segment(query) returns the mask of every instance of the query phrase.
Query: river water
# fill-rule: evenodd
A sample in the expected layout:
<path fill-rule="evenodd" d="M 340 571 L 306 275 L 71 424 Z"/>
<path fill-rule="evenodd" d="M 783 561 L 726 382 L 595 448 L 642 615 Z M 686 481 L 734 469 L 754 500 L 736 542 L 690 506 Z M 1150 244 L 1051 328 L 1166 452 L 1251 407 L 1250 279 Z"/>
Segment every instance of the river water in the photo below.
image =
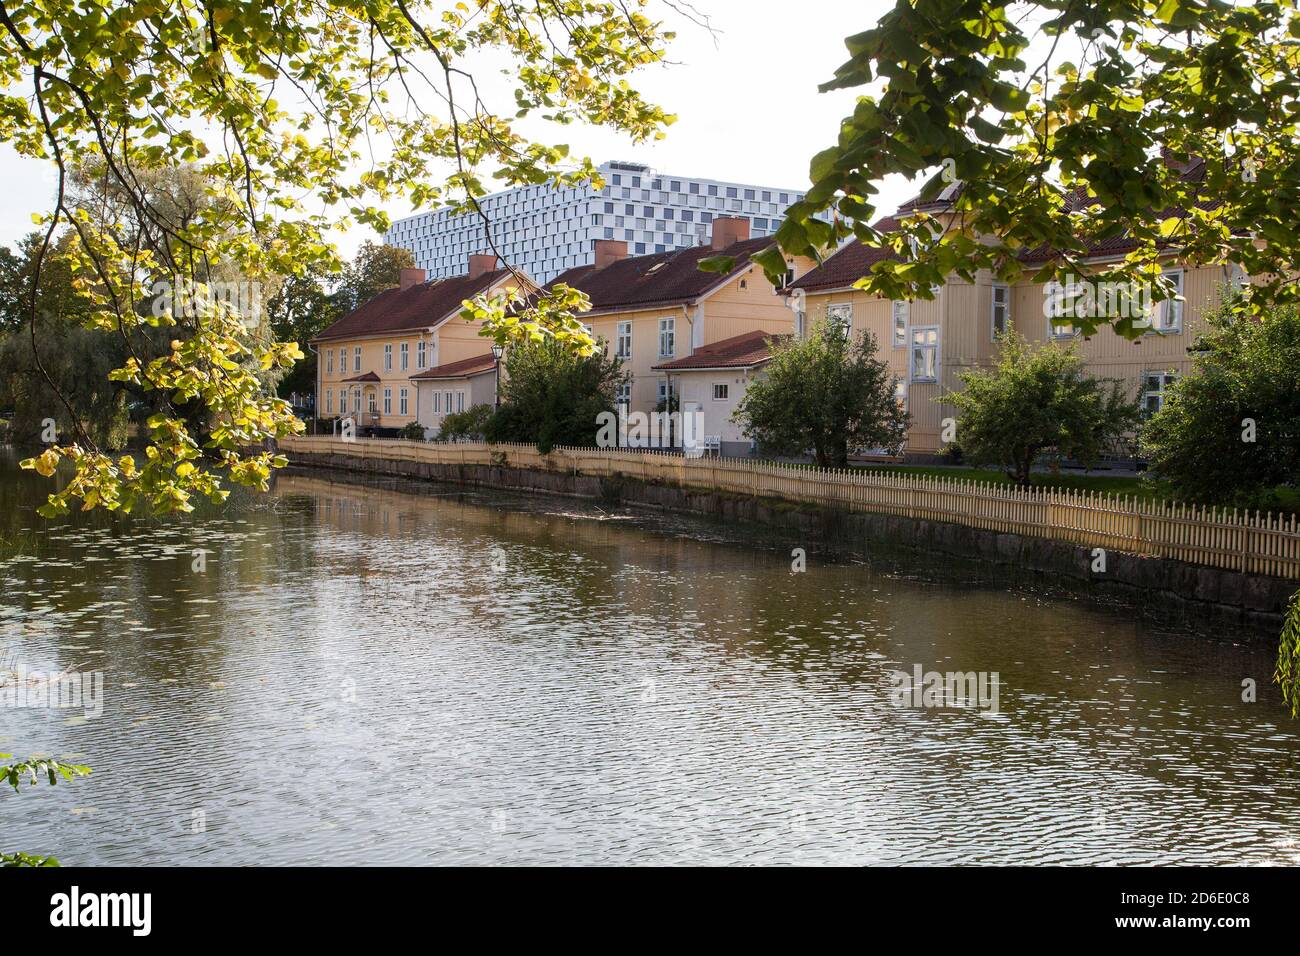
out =
<path fill-rule="evenodd" d="M 94 767 L 88 779 L 0 793 L 0 849 L 56 854 L 65 864 L 437 863 L 1300 864 L 1300 723 L 1289 720 L 1270 681 L 1274 644 L 1253 636 L 1168 622 L 924 558 L 845 559 L 783 534 L 579 502 L 427 485 L 359 485 L 325 473 L 281 476 L 270 496 L 238 495 L 226 506 L 167 521 L 93 514 L 47 524 L 33 513 L 46 488 L 0 448 L 0 671 L 39 687 L 39 673 L 74 671 L 87 691 L 79 708 L 39 706 L 39 693 L 0 708 L 0 752 L 68 758 Z M 963 701 L 894 694 L 894 671 L 984 674 L 980 697 Z M 806 548 L 806 571 L 792 571 L 794 547 Z M 1243 701 L 1243 680 L 1257 681 L 1258 701 Z"/>

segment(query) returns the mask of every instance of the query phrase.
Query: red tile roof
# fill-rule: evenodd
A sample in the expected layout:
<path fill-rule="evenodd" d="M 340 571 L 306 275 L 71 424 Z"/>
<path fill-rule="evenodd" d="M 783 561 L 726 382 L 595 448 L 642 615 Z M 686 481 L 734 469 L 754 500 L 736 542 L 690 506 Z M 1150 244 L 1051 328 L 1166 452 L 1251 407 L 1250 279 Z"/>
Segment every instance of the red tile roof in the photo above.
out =
<path fill-rule="evenodd" d="M 729 368 L 749 368 L 764 364 L 773 357 L 769 345 L 771 341 L 788 337 L 762 331 L 754 331 L 700 347 L 692 355 L 670 362 L 653 366 L 654 370 L 677 371 Z"/>
<path fill-rule="evenodd" d="M 463 301 L 489 289 L 493 284 L 508 275 L 508 270 L 495 270 L 474 279 L 462 276 L 416 284 L 406 289 L 393 288 L 382 292 L 320 333 L 313 341 L 339 339 L 379 333 L 412 330 L 429 327 L 460 311 Z"/>
<path fill-rule="evenodd" d="M 807 273 L 790 286 L 811 292 L 848 288 L 869 273 L 873 264 L 885 259 L 902 260 L 891 250 L 868 246 L 855 241 L 841 248 L 818 267 Z M 950 207 L 961 194 L 962 184 L 958 183 L 944 189 L 934 200 L 922 202 L 919 195 L 902 204 L 894 215 L 875 223 L 874 228 L 884 233 L 899 228 L 899 217 L 919 212 L 931 212 Z M 1126 232 L 1090 244 L 1084 258 L 1121 255 L 1136 249 L 1137 243 Z M 1166 153 L 1164 160 L 1179 172 L 1179 178 L 1186 182 L 1200 182 L 1205 176 L 1205 160 L 1198 158 L 1183 161 Z M 1043 263 L 1057 257 L 1060 252 L 1045 244 L 1020 254 L 1020 261 L 1027 263 Z M 1067 209 L 1078 212 L 1085 209 L 1094 202 L 1082 190 L 1074 190 L 1064 197 Z M 1161 210 L 1157 215 L 1160 219 L 1183 216 L 1183 209 Z M 1198 208 L 1213 209 L 1218 201 L 1207 200 L 1197 203 Z M 1159 241 L 1156 245 L 1164 250 L 1175 243 Z"/>
<path fill-rule="evenodd" d="M 437 380 L 466 378 L 493 370 L 496 361 L 493 355 L 489 354 L 446 364 L 429 369 L 409 377 L 413 380 Z"/>
<path fill-rule="evenodd" d="M 818 267 L 806 273 L 788 287 L 802 289 L 807 292 L 823 291 L 850 287 L 858 280 L 869 273 L 873 264 L 880 261 L 893 259 L 901 261 L 901 257 L 892 250 L 869 246 L 855 240 L 840 249 Z"/>
<path fill-rule="evenodd" d="M 592 314 L 689 303 L 734 278 L 749 265 L 750 258 L 773 244 L 771 238 L 761 237 L 738 242 L 720 251 L 705 245 L 657 254 L 624 258 L 599 269 L 592 265 L 575 267 L 556 277 L 550 285 L 562 283 L 585 292 L 592 302 Z M 715 272 L 704 272 L 699 269 L 699 262 L 714 255 L 726 255 L 735 258 L 733 270 L 725 276 Z"/>

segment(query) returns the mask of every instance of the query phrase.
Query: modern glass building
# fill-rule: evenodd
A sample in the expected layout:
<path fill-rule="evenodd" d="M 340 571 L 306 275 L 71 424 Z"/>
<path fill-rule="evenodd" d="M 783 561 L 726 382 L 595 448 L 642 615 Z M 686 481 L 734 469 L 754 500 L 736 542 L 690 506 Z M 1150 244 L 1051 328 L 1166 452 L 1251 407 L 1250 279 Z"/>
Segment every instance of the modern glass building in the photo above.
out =
<path fill-rule="evenodd" d="M 587 188 L 557 188 L 545 185 L 511 189 L 485 198 L 481 204 L 491 221 L 496 248 L 507 261 L 543 283 L 569 268 L 594 262 L 593 239 L 626 240 L 629 255 L 648 254 L 709 243 L 714 216 L 742 216 L 751 220 L 751 237 L 774 234 L 788 205 L 804 197 L 800 191 L 657 173 L 645 165 L 609 161 L 600 167 L 607 185 L 599 194 Z M 416 266 L 425 269 L 432 279 L 466 274 L 469 255 L 490 252 L 482 218 L 472 215 L 451 215 L 442 211 L 417 215 L 395 222 L 385 237 L 388 244 L 413 250 Z"/>

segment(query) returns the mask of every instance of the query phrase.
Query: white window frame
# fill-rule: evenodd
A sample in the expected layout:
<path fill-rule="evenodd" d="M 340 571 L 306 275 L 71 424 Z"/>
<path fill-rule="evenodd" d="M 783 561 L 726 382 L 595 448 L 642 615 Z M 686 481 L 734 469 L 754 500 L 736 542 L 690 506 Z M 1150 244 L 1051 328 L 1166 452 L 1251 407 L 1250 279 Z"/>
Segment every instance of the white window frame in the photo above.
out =
<path fill-rule="evenodd" d="M 1183 308 L 1186 302 L 1175 299 L 1168 299 L 1156 304 L 1153 319 L 1153 332 L 1166 335 L 1182 333 L 1183 328 Z M 1162 275 L 1173 281 L 1178 295 L 1184 295 L 1185 272 L 1182 268 L 1162 269 Z"/>
<path fill-rule="evenodd" d="M 327 364 L 327 368 L 326 370 L 327 374 L 333 374 L 334 370 L 334 353 L 332 349 L 327 349 L 326 352 Z"/>
<path fill-rule="evenodd" d="M 619 321 L 616 326 L 616 357 L 622 360 L 630 360 L 632 356 L 632 321 Z"/>
<path fill-rule="evenodd" d="M 432 414 L 436 416 L 441 414 L 441 393 L 435 389 L 432 393 L 432 407 L 431 405 Z"/>
<path fill-rule="evenodd" d="M 712 401 L 729 401 L 729 383 L 724 382 L 722 383 L 712 383 Z"/>
<path fill-rule="evenodd" d="M 1064 294 L 1069 290 L 1058 281 L 1053 280 L 1044 287 L 1047 299 L 1046 308 L 1048 326 L 1047 330 L 1049 339 L 1054 340 L 1072 339 L 1075 335 L 1076 331 L 1072 323 L 1063 323 L 1058 320 L 1063 318 Z"/>
<path fill-rule="evenodd" d="M 444 391 L 444 404 L 445 408 L 443 414 L 448 415 L 452 413 L 452 391 Z"/>
<path fill-rule="evenodd" d="M 426 368 L 427 350 L 427 344 L 422 338 L 417 344 L 417 370 L 423 370 Z"/>
<path fill-rule="evenodd" d="M 626 408 L 630 407 L 631 391 L 631 382 L 624 382 L 617 386 L 616 391 L 616 405 Z"/>
<path fill-rule="evenodd" d="M 940 352 L 940 329 L 938 325 L 911 327 L 909 333 L 908 362 L 908 381 L 915 383 L 925 383 L 938 382 L 941 375 Z M 917 377 L 916 372 L 916 356 L 918 349 L 934 352 L 933 376 L 925 376 Z M 927 335 L 932 333 L 934 337 L 933 344 L 917 345 L 917 335 Z"/>
<path fill-rule="evenodd" d="M 361 346 L 354 346 L 354 372 L 361 372 L 362 360 L 362 350 Z"/>
<path fill-rule="evenodd" d="M 386 417 L 392 414 L 392 391 L 391 387 L 385 387 L 383 393 L 383 413 Z"/>
<path fill-rule="evenodd" d="M 891 314 L 892 342 L 894 348 L 907 348 L 909 344 L 908 331 L 910 324 L 910 302 L 903 300 L 891 300 Z"/>
<path fill-rule="evenodd" d="M 332 414 L 333 410 L 333 390 L 326 390 L 326 410 L 327 414 Z"/>
<path fill-rule="evenodd" d="M 353 413 L 359 415 L 361 411 L 361 393 L 359 388 L 353 390 Z"/>
<path fill-rule="evenodd" d="M 839 302 L 837 303 L 828 303 L 826 312 L 828 324 L 839 328 L 846 336 L 852 333 L 853 309 L 851 302 Z"/>
<path fill-rule="evenodd" d="M 409 398 L 408 389 L 404 387 L 399 389 L 399 415 L 404 416 L 409 415 Z"/>
<path fill-rule="evenodd" d="M 393 348 L 391 343 L 384 344 L 384 371 L 392 371 L 393 365 L 392 361 L 393 357 Z"/>
<path fill-rule="evenodd" d="M 458 414 L 464 412 L 465 398 L 465 391 L 456 391 L 456 411 Z"/>
<path fill-rule="evenodd" d="M 1169 386 L 1179 379 L 1179 373 L 1168 370 L 1159 371 L 1153 370 L 1147 370 L 1142 373 L 1141 409 L 1144 418 L 1154 414 L 1162 408 L 1165 400 L 1165 396 Z M 1156 389 L 1149 388 L 1149 379 L 1154 378 L 1159 379 L 1159 385 Z M 1153 409 L 1148 408 L 1148 399 L 1155 397 L 1157 406 Z"/>
<path fill-rule="evenodd" d="M 1010 287 L 1002 283 L 995 283 L 990 286 L 991 322 L 991 340 L 996 341 L 1000 333 L 1005 333 L 1012 328 Z M 999 308 L 1002 314 L 1001 329 L 999 329 Z"/>
<path fill-rule="evenodd" d="M 672 358 L 675 354 L 675 317 L 664 317 L 659 320 L 659 358 Z"/>
<path fill-rule="evenodd" d="M 400 366 L 400 370 L 405 371 L 409 370 L 409 343 L 403 342 L 399 345 Z"/>
<path fill-rule="evenodd" d="M 370 390 L 367 394 L 367 413 L 373 415 L 377 412 L 376 395 L 375 390 Z"/>

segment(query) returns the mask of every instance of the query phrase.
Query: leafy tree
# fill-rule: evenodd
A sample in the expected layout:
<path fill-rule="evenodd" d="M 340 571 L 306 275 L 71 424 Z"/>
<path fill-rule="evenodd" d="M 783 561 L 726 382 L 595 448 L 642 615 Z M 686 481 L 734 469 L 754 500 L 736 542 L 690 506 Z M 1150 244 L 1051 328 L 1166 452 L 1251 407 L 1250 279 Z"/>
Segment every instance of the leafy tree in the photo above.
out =
<path fill-rule="evenodd" d="M 545 454 L 557 445 L 595 446 L 601 413 L 614 412 L 616 390 L 625 379 L 620 360 L 600 350 L 590 355 L 580 355 L 556 339 L 524 344 L 510 351 L 504 361 L 501 388 L 501 406 L 487 423 L 486 438 L 493 442 L 533 443 Z"/>
<path fill-rule="evenodd" d="M 1300 717 L 1300 590 L 1293 596 L 1286 616 L 1280 641 L 1277 665 L 1273 680 L 1280 685 L 1284 701 L 1290 708 L 1293 718 Z"/>
<path fill-rule="evenodd" d="M 0 333 L 0 408 L 14 409 L 9 437 L 22 444 L 45 440 L 45 420 L 54 420 L 57 435 L 66 438 L 81 428 L 103 447 L 121 449 L 129 437 L 129 386 L 109 380 L 109 374 L 126 360 L 128 354 L 117 334 L 83 326 L 88 307 L 76 292 L 72 268 L 66 253 L 70 238 L 66 236 L 48 253 L 41 278 L 42 300 L 51 311 L 42 314 L 37 325 L 41 348 L 32 349 L 30 329 L 23 324 Z M 20 286 L 30 281 L 41 237 L 32 235 L 19 244 L 17 254 L 6 248 L 0 251 L 16 263 L 12 271 L 21 278 L 11 285 L 0 278 L 0 316 L 22 311 L 24 294 Z"/>
<path fill-rule="evenodd" d="M 268 394 L 265 376 L 303 357 L 296 345 L 254 334 L 237 310 L 211 305 L 154 315 L 136 308 L 159 280 L 177 287 L 214 282 L 213 269 L 254 281 L 340 266 L 326 231 L 356 224 L 387 228 L 378 203 L 405 197 L 415 209 L 442 205 L 481 215 L 479 200 L 494 184 L 601 185 L 590 159 L 570 159 L 566 145 L 529 142 L 514 125 L 537 114 L 561 124 L 586 121 L 627 134 L 634 143 L 659 137 L 673 118 L 631 89 L 627 76 L 664 58 L 668 33 L 647 0 L 494 0 L 448 6 L 425 0 L 361 0 L 346 4 L 229 2 L 32 0 L 0 6 L 0 139 L 24 156 L 50 161 L 57 175 L 24 318 L 31 325 L 42 312 L 39 277 L 47 251 L 62 228 L 73 228 L 76 281 L 93 308 L 86 324 L 122 335 L 152 324 L 170 331 L 170 348 L 164 357 L 131 356 L 112 376 L 158 398 L 159 411 L 148 419 L 148 455 L 114 460 L 86 432 L 24 464 L 50 477 L 60 460 L 72 461 L 76 473 L 42 508 L 48 516 L 80 506 L 128 510 L 141 502 L 158 511 L 189 510 L 193 495 L 222 500 L 227 482 L 265 489 L 271 468 L 287 463 L 261 447 L 301 428 L 286 403 Z M 585 353 L 595 346 L 574 314 L 586 301 L 570 290 L 521 303 L 504 296 L 475 303 L 496 341 L 553 338 Z M 203 203 L 184 205 L 161 200 L 149 180 L 186 166 L 206 183 Z M 515 94 L 502 111 L 480 97 L 474 67 L 506 63 Z M 78 200 L 75 164 L 106 179 L 98 216 Z M 680 10 L 671 0 L 653 0 L 661 10 Z"/>
<path fill-rule="evenodd" d="M 903 442 L 907 420 L 896 396 L 896 381 L 885 362 L 876 358 L 877 344 L 872 334 L 865 332 L 854 342 L 835 324 L 818 323 L 804 339 L 780 339 L 773 342 L 773 356 L 763 375 L 751 383 L 732 417 L 761 448 L 781 455 L 799 455 L 811 450 L 819 467 L 846 467 L 850 447 L 886 448 L 896 452 Z"/>
<path fill-rule="evenodd" d="M 410 421 L 398 430 L 398 438 L 408 440 L 412 440 L 423 441 L 425 437 L 425 431 L 424 426 L 417 421 Z"/>
<path fill-rule="evenodd" d="M 283 396 L 296 392 L 313 392 L 315 388 L 318 356 L 305 347 L 310 339 L 345 314 L 338 305 L 337 297 L 330 294 L 321 275 L 306 272 L 286 278 L 275 295 L 267 304 L 266 310 L 271 332 L 277 341 L 295 342 L 306 356 L 294 364 L 279 382 L 279 394 Z"/>
<path fill-rule="evenodd" d="M 24 307 L 26 297 L 25 292 L 29 287 L 30 275 L 27 269 L 28 257 L 24 256 L 22 248 L 16 253 L 5 245 L 0 250 L 0 334 L 21 329 L 27 317 L 27 313 Z M 35 240 L 39 242 L 39 234 Z"/>
<path fill-rule="evenodd" d="M 993 368 L 962 372 L 963 390 L 944 395 L 941 400 L 958 408 L 957 439 L 964 457 L 978 465 L 995 465 L 1006 469 L 1009 478 L 1021 486 L 1030 486 L 1032 466 L 1044 455 L 1058 462 L 1066 457 L 1089 464 L 1134 427 L 1140 414 L 1137 403 L 1124 394 L 1122 382 L 1088 376 L 1077 348 L 1050 344 L 1035 349 L 1015 332 L 999 338 L 999 353 Z"/>
<path fill-rule="evenodd" d="M 51 786 L 56 784 L 59 777 L 69 781 L 78 776 L 88 775 L 91 771 L 87 766 L 67 763 L 46 758 L 19 761 L 11 764 L 0 764 L 0 784 L 8 783 L 16 793 L 20 791 L 20 785 L 25 780 L 31 785 L 35 785 L 39 779 L 45 778 Z M 37 856 L 22 852 L 5 853 L 0 851 L 0 867 L 44 867 L 59 866 L 58 861 L 52 856 Z M 13 755 L 0 753 L 0 759 L 8 759 Z"/>
<path fill-rule="evenodd" d="M 401 268 L 414 267 L 414 259 L 410 250 L 367 241 L 362 244 L 352 262 L 344 270 L 336 290 L 334 299 L 341 315 L 352 311 L 385 290 L 398 286 Z"/>
<path fill-rule="evenodd" d="M 887 299 L 931 298 L 930 288 L 954 273 L 970 282 L 981 268 L 1011 283 L 1031 272 L 1040 281 L 1084 274 L 1080 256 L 1093 243 L 1126 231 L 1136 248 L 1097 277 L 1099 281 L 1152 281 L 1162 299 L 1174 291 L 1157 277 L 1159 244 L 1174 243 L 1188 264 L 1236 262 L 1261 281 L 1254 300 L 1261 303 L 1300 296 L 1289 275 L 1300 254 L 1293 211 L 1300 206 L 1300 151 L 1295 100 L 1300 77 L 1300 16 L 1294 3 L 1167 0 L 1160 2 L 1037 0 L 899 0 L 873 27 L 846 38 L 848 57 L 821 89 L 867 89 L 841 127 L 837 141 L 812 157 L 807 196 L 789 208 L 776 238 L 786 253 L 816 254 L 853 235 L 867 243 L 918 248 L 901 262 L 881 261 L 860 286 Z M 901 233 L 887 239 L 877 228 L 876 184 L 887 175 L 929 176 L 921 195 L 927 199 L 960 182 L 948 230 L 933 242 L 934 215 L 908 216 Z M 1044 266 L 1026 267 L 1017 254 L 1047 244 L 1062 254 Z M 782 253 L 773 249 L 759 259 L 774 280 L 787 269 Z M 1129 318 L 1118 318 L 1115 330 L 1134 338 L 1143 331 Z M 1204 159 L 1192 172 L 1162 155 Z M 1085 335 L 1106 318 L 1078 322 Z M 833 223 L 813 218 L 834 207 Z"/>
<path fill-rule="evenodd" d="M 479 404 L 459 413 L 448 415 L 443 419 L 438 437 L 440 441 L 463 440 L 482 440 L 491 427 L 491 421 L 496 411 L 492 405 Z"/>
<path fill-rule="evenodd" d="M 1262 504 L 1275 487 L 1300 481 L 1300 310 L 1291 305 L 1275 308 L 1258 321 L 1242 314 L 1239 301 L 1230 299 L 1207 316 L 1208 330 L 1196 344 L 1192 371 L 1169 387 L 1162 407 L 1142 429 L 1142 443 L 1154 471 L 1187 497 L 1207 502 Z"/>

